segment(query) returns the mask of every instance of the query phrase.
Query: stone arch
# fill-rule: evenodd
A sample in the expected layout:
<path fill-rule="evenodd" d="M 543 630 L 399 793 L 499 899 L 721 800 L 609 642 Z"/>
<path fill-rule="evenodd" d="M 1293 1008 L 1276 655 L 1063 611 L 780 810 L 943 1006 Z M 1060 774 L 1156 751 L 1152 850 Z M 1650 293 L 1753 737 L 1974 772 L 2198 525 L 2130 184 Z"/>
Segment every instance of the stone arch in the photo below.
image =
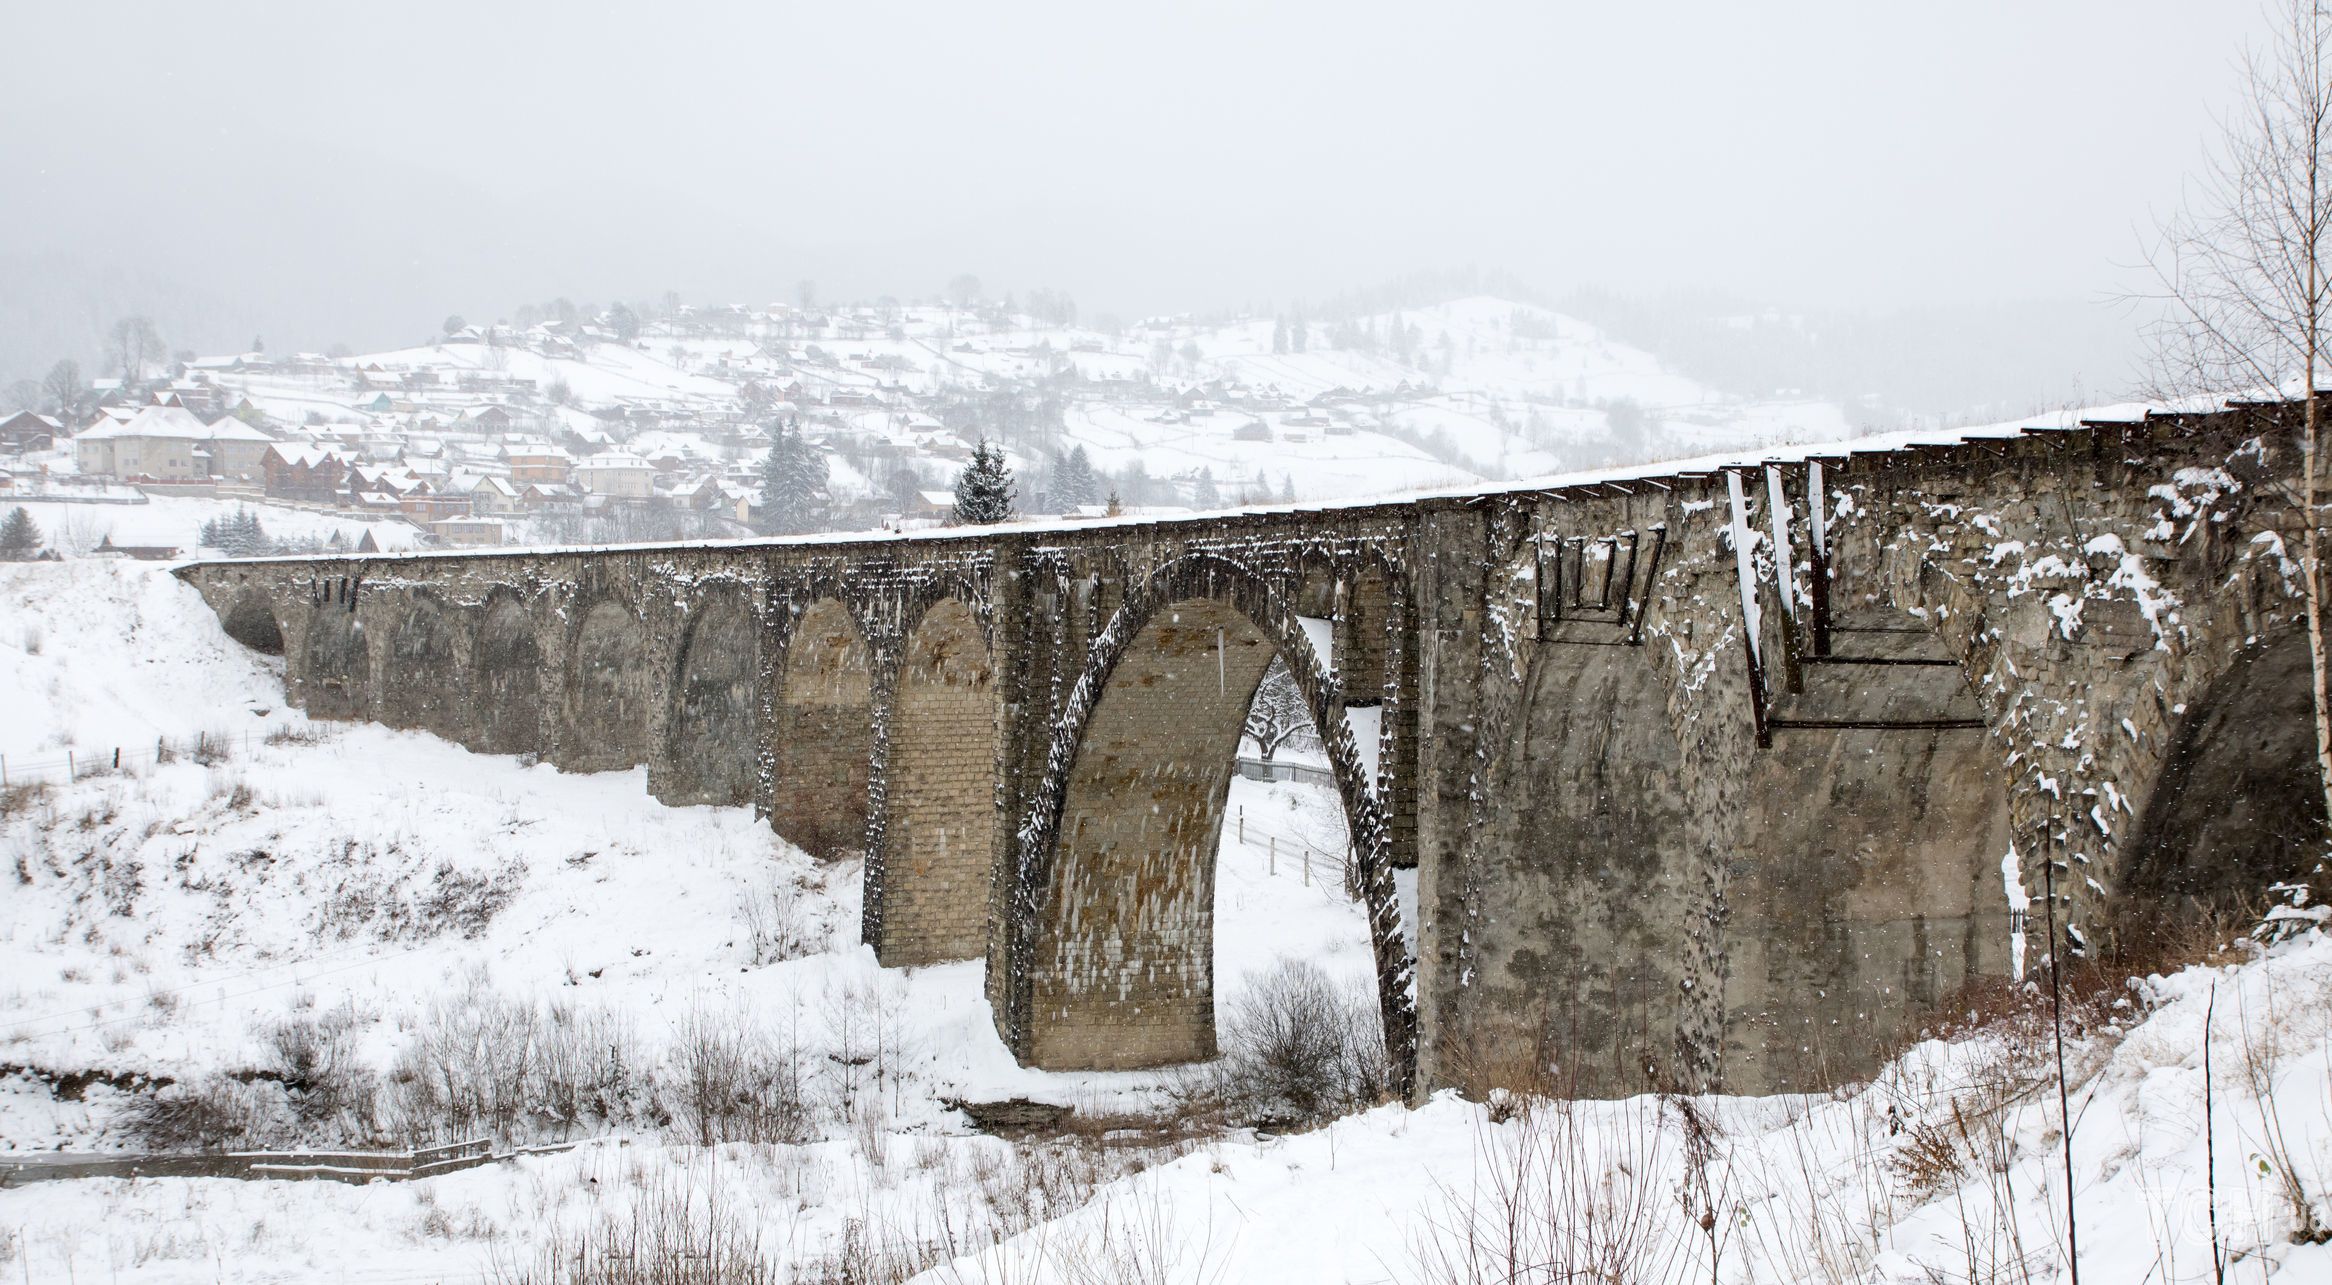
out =
<path fill-rule="evenodd" d="M 371 655 L 362 622 L 351 606 L 329 600 L 315 608 L 303 640 L 300 689 L 303 707 L 311 717 L 325 719 L 362 719 L 371 712 Z"/>
<path fill-rule="evenodd" d="M 559 752 L 560 767 L 579 772 L 623 770 L 646 762 L 651 742 L 650 721 L 656 695 L 648 632 L 628 606 L 613 597 L 599 597 L 580 616 L 568 651 Z"/>
<path fill-rule="evenodd" d="M 868 829 L 873 735 L 873 669 L 871 648 L 853 612 L 836 597 L 820 597 L 797 609 L 786 630 L 770 730 L 774 764 L 770 813 L 772 825 L 780 834 L 818 859 L 832 860 L 863 852 Z"/>
<path fill-rule="evenodd" d="M 1047 1069 L 1128 1068 L 1202 1059 L 1214 1053 L 1212 966 L 1213 864 L 1232 761 L 1252 696 L 1274 654 L 1286 660 L 1324 737 L 1353 842 L 1369 917 L 1387 1045 L 1404 1074 L 1413 1063 L 1414 1023 L 1410 960 L 1388 863 L 1381 809 L 1367 785 L 1335 692 L 1290 605 L 1253 571 L 1220 556 L 1201 552 L 1167 563 L 1135 588 L 1099 636 L 1054 733 L 1045 778 L 1018 838 L 1001 1021 L 1018 1057 Z"/>
<path fill-rule="evenodd" d="M 891 687 L 880 850 L 869 866 L 866 891 L 868 936 L 884 965 L 915 965 L 978 957 L 985 948 L 990 887 L 1005 836 L 996 800 L 1004 719 L 1002 695 L 986 628 L 972 604 L 951 594 L 930 605 L 907 631 Z"/>
<path fill-rule="evenodd" d="M 477 741 L 474 747 L 482 752 L 513 754 L 539 753 L 543 747 L 545 724 L 542 689 L 542 651 L 531 615 L 514 595 L 499 592 L 489 599 L 481 618 L 473 651 L 471 692 Z"/>
<path fill-rule="evenodd" d="M 455 633 L 444 606 L 431 593 L 413 592 L 405 613 L 391 632 L 383 665 L 381 720 L 392 726 L 423 729 L 443 736 L 457 735 L 463 705 L 457 667 Z"/>
<path fill-rule="evenodd" d="M 2114 940 L 2122 950 L 2142 953 L 2166 935 L 2177 935 L 2182 923 L 2258 910 L 2251 902 L 2273 884 L 2305 877 L 2320 852 L 2326 813 L 2311 720 L 2298 714 L 2309 709 L 2310 658 L 2304 633 L 2288 629 L 2240 652 L 2178 720 L 2161 773 L 2150 793 L 2123 863 L 2114 912 Z"/>
<path fill-rule="evenodd" d="M 222 627 L 229 637 L 248 648 L 266 655 L 281 657 L 285 654 L 285 639 L 269 598 L 262 592 L 251 590 L 241 595 L 226 614 Z"/>
<path fill-rule="evenodd" d="M 761 627 L 743 590 L 729 589 L 708 594 L 685 626 L 673 675 L 666 740 L 665 768 L 658 777 L 658 797 L 675 804 L 743 805 L 752 802 L 758 777 Z"/>

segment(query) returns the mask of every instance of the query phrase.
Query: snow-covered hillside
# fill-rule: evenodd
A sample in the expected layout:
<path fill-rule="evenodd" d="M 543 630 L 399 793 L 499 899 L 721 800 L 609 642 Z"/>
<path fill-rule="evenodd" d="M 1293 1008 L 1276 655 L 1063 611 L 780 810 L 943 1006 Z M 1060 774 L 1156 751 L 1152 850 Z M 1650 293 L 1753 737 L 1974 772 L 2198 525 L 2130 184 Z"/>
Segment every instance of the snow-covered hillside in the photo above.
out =
<path fill-rule="evenodd" d="M 765 442 L 751 430 L 795 418 L 827 455 L 836 500 L 872 504 L 949 483 L 980 436 L 1001 440 L 1024 479 L 1023 501 L 1062 509 L 1046 495 L 1054 463 L 1080 445 L 1127 504 L 1203 506 L 1263 498 L 1347 498 L 1845 434 L 1849 422 L 1838 406 L 1794 398 L 1744 399 L 1703 388 L 1585 322 L 1532 305 L 1478 296 L 1420 308 L 1311 321 L 1160 319 L 1108 330 L 1038 322 L 988 306 L 685 309 L 617 335 L 589 322 L 471 328 L 433 344 L 333 359 L 248 354 L 197 361 L 181 382 L 187 396 L 260 417 L 292 441 L 355 443 L 373 460 L 412 450 L 441 461 L 444 441 L 474 432 L 493 411 L 493 432 L 522 431 L 667 461 L 669 467 L 746 482 Z"/>

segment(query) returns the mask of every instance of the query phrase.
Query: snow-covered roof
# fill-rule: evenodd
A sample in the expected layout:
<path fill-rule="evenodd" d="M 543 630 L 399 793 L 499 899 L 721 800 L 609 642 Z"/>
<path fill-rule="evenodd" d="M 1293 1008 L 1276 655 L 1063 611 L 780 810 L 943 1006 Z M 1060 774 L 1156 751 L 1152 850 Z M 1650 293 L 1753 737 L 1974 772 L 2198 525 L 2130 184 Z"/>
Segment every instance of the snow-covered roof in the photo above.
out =
<path fill-rule="evenodd" d="M 628 470 L 653 471 L 653 466 L 646 460 L 634 455 L 615 452 L 609 452 L 587 457 L 576 463 L 575 468 L 582 470 Z"/>
<path fill-rule="evenodd" d="M 270 452 L 288 465 L 311 468 L 326 461 L 346 463 L 346 459 L 339 450 L 330 447 L 310 445 L 293 445 L 279 442 L 270 447 Z"/>
<path fill-rule="evenodd" d="M 230 416 L 208 425 L 182 406 L 148 406 L 127 419 L 101 423 L 79 434 L 77 440 L 100 440 L 122 438 L 167 438 L 194 441 L 227 441 L 272 442 L 272 437 Z"/>

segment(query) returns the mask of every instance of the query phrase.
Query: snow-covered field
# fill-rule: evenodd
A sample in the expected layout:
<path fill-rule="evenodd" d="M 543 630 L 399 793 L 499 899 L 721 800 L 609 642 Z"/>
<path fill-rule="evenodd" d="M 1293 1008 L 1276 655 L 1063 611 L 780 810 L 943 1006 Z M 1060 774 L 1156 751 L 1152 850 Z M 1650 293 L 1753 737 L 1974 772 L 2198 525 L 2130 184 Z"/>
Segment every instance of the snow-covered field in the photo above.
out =
<path fill-rule="evenodd" d="M 422 533 L 409 522 L 394 518 L 372 520 L 264 502 L 243 502 L 202 497 L 155 495 L 142 504 L 87 504 L 29 497 L 0 500 L 0 511 L 24 507 L 52 546 L 68 554 L 85 554 L 109 538 L 115 546 L 170 547 L 192 557 L 198 546 L 203 524 L 245 510 L 258 517 L 267 536 L 283 541 L 328 540 L 336 535 L 353 550 L 369 532 L 380 550 L 419 548 Z"/>
<path fill-rule="evenodd" d="M 1917 1046 L 1868 1087 L 1816 1098 L 1475 1106 L 1444 1094 L 1417 1109 L 1386 1105 L 1305 1133 L 1095 1133 L 1019 1144 L 979 1134 L 941 1100 L 1028 1097 L 1137 1121 L 1172 1105 L 1176 1075 L 1055 1075 L 1016 1067 L 992 1031 L 978 963 L 883 971 L 857 942 L 857 868 L 816 865 L 738 809 L 664 807 L 647 797 L 640 772 L 573 776 L 370 725 L 314 725 L 284 707 L 271 663 L 230 644 L 193 593 L 150 565 L 87 561 L 0 568 L 0 751 L 19 753 L 209 732 L 225 749 L 12 797 L 0 819 L 0 1153 L 122 1147 L 136 1093 L 101 1081 L 61 1096 L 40 1075 L 93 1070 L 215 1087 L 281 1128 L 342 1129 L 361 1117 L 399 1143 L 477 1128 L 426 1116 L 430 1068 L 523 1044 L 535 1059 L 487 1064 L 501 1078 L 602 1093 L 530 1096 L 508 1133 L 578 1147 L 400 1185 L 88 1178 L 0 1190 L 0 1281 L 415 1281 L 513 1279 L 596 1229 L 698 1228 L 690 1253 L 750 1250 L 777 1265 L 775 1279 L 1029 1282 L 1502 1280 L 1509 1225 L 1518 1257 L 1600 1262 L 1603 1281 L 2055 1281 L 2064 1279 L 2064 1149 L 2048 1044 L 2028 1026 Z M 2332 1212 L 2332 942 L 2314 938 L 2132 986 L 2071 1040 L 2072 1165 L 2083 1275 L 2091 1281 L 2214 1281 L 2205 1153 L 2215 1153 L 2216 1233 L 2230 1280 L 2332 1281 L 2332 1249 L 2294 1239 Z M 1332 850 L 1339 818 L 1325 790 L 1238 781 L 1220 864 L 1216 958 L 1225 1009 L 1281 954 L 1307 958 L 1352 987 L 1370 974 L 1364 927 L 1323 857 L 1305 879 L 1302 849 Z M 799 1098 L 802 1113 L 743 1141 L 697 1146 L 684 1075 L 710 1032 L 747 1032 L 780 1079 L 759 1082 L 753 1109 Z M 370 1087 L 366 1107 L 301 1117 L 269 1080 L 303 1032 Z"/>

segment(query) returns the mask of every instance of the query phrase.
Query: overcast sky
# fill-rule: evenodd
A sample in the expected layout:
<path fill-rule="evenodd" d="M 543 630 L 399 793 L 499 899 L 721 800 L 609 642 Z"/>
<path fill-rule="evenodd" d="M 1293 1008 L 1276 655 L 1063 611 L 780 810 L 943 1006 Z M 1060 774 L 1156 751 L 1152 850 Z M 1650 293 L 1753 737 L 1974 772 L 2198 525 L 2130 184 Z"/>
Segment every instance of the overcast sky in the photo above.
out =
<path fill-rule="evenodd" d="M 448 310 L 488 316 L 549 296 L 786 299 L 803 276 L 832 296 L 931 293 L 965 270 L 999 288 L 1062 287 L 1092 312 L 1141 313 L 1320 297 L 1424 267 L 1502 266 L 1550 289 L 1710 287 L 1797 307 L 2083 296 L 2110 289 L 2153 213 L 2173 202 L 2233 89 L 2233 60 L 2262 20 L 2247 0 L 2053 0 L 2047 3 L 1358 4 L 639 4 L 110 4 L 10 4 L 0 34 L 15 53 L 0 84 L 0 264 L 67 263 L 219 298 L 318 343 L 321 325 L 359 343 L 426 333 Z"/>

